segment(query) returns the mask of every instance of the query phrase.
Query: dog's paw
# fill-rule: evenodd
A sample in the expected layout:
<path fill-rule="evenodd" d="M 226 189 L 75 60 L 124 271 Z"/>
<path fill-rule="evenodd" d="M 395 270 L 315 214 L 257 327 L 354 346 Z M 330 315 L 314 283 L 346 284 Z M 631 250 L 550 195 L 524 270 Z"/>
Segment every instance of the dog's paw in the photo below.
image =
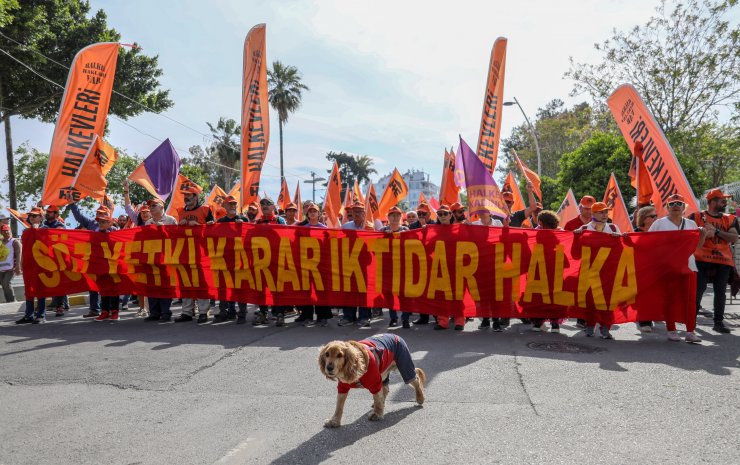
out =
<path fill-rule="evenodd" d="M 379 414 L 375 412 L 373 412 L 369 414 L 368 419 L 371 421 L 378 421 L 383 420 L 384 417 L 383 414 Z"/>
<path fill-rule="evenodd" d="M 340 421 L 333 418 L 329 419 L 327 419 L 324 424 L 324 427 L 329 428 L 336 428 L 340 426 Z"/>

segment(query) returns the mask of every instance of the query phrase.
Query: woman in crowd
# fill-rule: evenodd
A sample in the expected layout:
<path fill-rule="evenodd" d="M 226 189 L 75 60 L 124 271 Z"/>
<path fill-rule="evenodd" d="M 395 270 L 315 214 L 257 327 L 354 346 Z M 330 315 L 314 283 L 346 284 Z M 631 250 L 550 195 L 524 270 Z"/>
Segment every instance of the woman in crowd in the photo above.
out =
<path fill-rule="evenodd" d="M 397 233 L 409 231 L 408 227 L 401 224 L 402 210 L 396 206 L 393 206 L 388 212 L 388 225 L 384 227 L 381 231 L 388 233 Z M 389 327 L 393 327 L 397 326 L 398 320 L 398 311 L 391 309 L 389 311 L 390 316 Z M 402 323 L 402 327 L 408 329 L 410 328 L 410 319 L 411 313 L 403 311 L 401 317 Z"/>
<path fill-rule="evenodd" d="M 636 212 L 635 218 L 636 232 L 647 232 L 658 217 L 655 207 L 650 205 L 641 208 Z M 638 328 L 641 332 L 648 333 L 652 332 L 653 322 L 648 320 L 638 322 Z"/>

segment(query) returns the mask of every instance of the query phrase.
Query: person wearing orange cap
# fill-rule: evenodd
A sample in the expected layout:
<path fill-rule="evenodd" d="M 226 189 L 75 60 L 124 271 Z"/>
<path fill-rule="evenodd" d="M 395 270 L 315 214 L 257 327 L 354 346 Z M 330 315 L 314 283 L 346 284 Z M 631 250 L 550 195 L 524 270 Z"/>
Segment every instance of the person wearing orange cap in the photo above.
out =
<path fill-rule="evenodd" d="M 700 230 L 700 239 L 696 251 L 700 251 L 705 240 L 706 233 L 704 228 L 699 228 L 694 221 L 683 217 L 686 207 L 685 199 L 680 194 L 675 194 L 668 197 L 664 206 L 669 215 L 653 221 L 648 232 L 663 231 Z M 691 343 L 698 343 L 702 341 L 694 332 L 696 324 L 696 320 L 686 322 L 686 330 L 685 341 Z M 668 332 L 667 336 L 669 341 L 680 341 L 676 328 L 675 322 L 666 320 L 666 328 Z M 688 267 L 692 272 L 697 272 L 696 261 L 694 255 L 690 255 L 688 262 Z M 667 292 L 673 294 L 676 290 L 667 288 Z M 665 300 L 670 303 L 670 296 Z"/>
<path fill-rule="evenodd" d="M 596 202 L 593 196 L 587 195 L 580 200 L 578 207 L 580 215 L 567 222 L 563 227 L 564 230 L 569 231 L 573 231 L 589 223 L 592 217 L 592 205 Z"/>
<path fill-rule="evenodd" d="M 460 202 L 456 202 L 449 206 L 449 208 L 452 214 L 451 217 L 451 223 L 464 224 L 470 224 L 470 222 L 466 215 L 466 209 Z"/>
<path fill-rule="evenodd" d="M 274 201 L 269 197 L 263 197 L 259 203 L 262 214 L 262 216 L 254 222 L 259 225 L 285 225 L 285 220 L 276 214 L 276 207 Z M 285 311 L 291 307 L 289 306 L 272 305 L 272 313 L 276 320 L 276 326 L 281 327 L 285 326 Z M 268 320 L 267 313 L 268 309 L 268 305 L 259 305 L 259 311 L 255 313 L 252 326 L 268 325 Z"/>
<path fill-rule="evenodd" d="M 382 232 L 391 233 L 399 233 L 409 231 L 409 228 L 401 224 L 401 220 L 403 212 L 398 206 L 392 206 L 388 212 L 388 225 L 381 229 Z M 389 312 L 390 319 L 389 323 L 389 327 L 396 327 L 398 323 L 398 313 L 395 309 L 390 309 Z M 410 320 L 411 312 L 404 312 L 401 313 L 402 327 L 406 329 L 410 329 Z"/>
<path fill-rule="evenodd" d="M 94 318 L 94 321 L 102 321 L 106 320 L 119 321 L 119 295 L 104 295 L 100 292 L 100 306 L 101 310 L 100 315 Z M 115 224 L 107 208 L 99 208 L 96 213 L 95 222 L 97 226 L 97 232 L 108 233 L 115 231 L 119 229 Z"/>
<path fill-rule="evenodd" d="M 32 298 L 27 298 L 25 302 L 25 312 L 23 317 L 15 322 L 17 324 L 23 324 L 28 323 L 37 324 L 46 322 L 46 299 L 42 297 L 34 299 Z M 27 220 L 31 229 L 37 229 L 41 228 L 43 217 L 43 210 L 39 207 L 34 207 L 27 213 Z M 53 301 L 58 298 L 54 297 Z"/>
<path fill-rule="evenodd" d="M 316 305 L 303 305 L 297 307 L 300 313 L 294 322 L 301 323 L 305 326 L 309 327 L 317 325 L 323 327 L 328 326 L 328 320 L 333 318 L 331 307 Z M 302 205 L 308 220 L 297 224 L 304 227 L 327 229 L 326 225 L 320 222 L 320 211 L 318 206 L 309 200 Z M 314 312 L 317 319 L 314 322 Z"/>
<path fill-rule="evenodd" d="M 172 226 L 177 225 L 178 221 L 173 216 L 165 214 L 164 202 L 158 198 L 153 198 L 147 202 L 149 206 L 151 214 L 151 218 L 146 221 L 145 225 Z"/>
<path fill-rule="evenodd" d="M 259 203 L 255 202 L 251 202 L 247 207 L 246 216 L 250 222 L 255 223 L 260 209 L 260 207 Z"/>
<path fill-rule="evenodd" d="M 419 229 L 424 227 L 431 222 L 431 212 L 428 204 L 423 202 L 417 206 L 416 215 L 416 219 L 412 221 L 410 218 L 409 223 L 409 230 Z"/>
<path fill-rule="evenodd" d="M 59 207 L 55 206 L 48 206 L 44 214 L 44 221 L 41 226 L 42 228 L 55 229 L 66 229 L 65 225 L 60 219 L 60 212 Z"/>
<path fill-rule="evenodd" d="M 355 324 L 355 323 L 362 327 L 370 327 L 372 314 L 370 308 L 366 307 L 349 307 L 343 307 L 343 318 L 339 321 L 338 326 L 345 326 Z M 353 221 L 344 223 L 341 228 L 345 230 L 374 231 L 374 227 L 367 223 L 365 206 L 363 202 L 356 201 L 352 206 Z"/>
<path fill-rule="evenodd" d="M 737 243 L 740 230 L 737 216 L 724 213 L 727 206 L 727 201 L 731 196 L 723 193 L 720 189 L 712 189 L 705 195 L 708 205 L 706 210 L 692 214 L 689 218 L 705 229 L 706 239 L 701 248 L 695 254 L 698 269 L 697 280 L 696 309 L 698 314 L 701 304 L 701 300 L 709 282 L 712 282 L 714 297 L 713 331 L 723 334 L 732 332 L 723 324 L 726 300 L 726 287 L 734 271 L 734 258 L 732 254 L 731 245 Z"/>
<path fill-rule="evenodd" d="M 298 212 L 298 208 L 296 204 L 291 201 L 286 207 L 284 217 L 286 225 L 291 226 L 295 226 L 298 221 L 296 217 Z"/>

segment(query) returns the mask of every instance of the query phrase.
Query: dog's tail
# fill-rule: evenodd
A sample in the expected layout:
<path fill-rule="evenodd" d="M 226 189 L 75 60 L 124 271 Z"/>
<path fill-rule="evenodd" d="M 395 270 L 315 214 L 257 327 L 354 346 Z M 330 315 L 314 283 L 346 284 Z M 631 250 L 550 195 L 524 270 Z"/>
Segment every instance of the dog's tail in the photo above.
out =
<path fill-rule="evenodd" d="M 426 375 L 424 371 L 420 368 L 417 368 L 415 369 L 417 377 L 419 380 L 422 386 L 424 386 L 426 383 Z"/>

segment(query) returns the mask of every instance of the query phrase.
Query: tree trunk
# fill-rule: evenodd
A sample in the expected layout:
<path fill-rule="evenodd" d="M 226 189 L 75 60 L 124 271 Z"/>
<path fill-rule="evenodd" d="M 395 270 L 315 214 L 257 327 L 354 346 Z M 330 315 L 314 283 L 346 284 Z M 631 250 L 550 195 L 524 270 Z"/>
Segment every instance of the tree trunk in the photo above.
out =
<path fill-rule="evenodd" d="M 0 119 L 3 121 L 5 129 L 5 139 L 8 174 L 8 195 L 10 208 L 17 210 L 16 185 L 14 165 L 14 157 L 12 141 L 10 119 L 11 115 L 6 110 Z M 11 228 L 13 235 L 17 237 L 17 221 L 11 221 Z M 3 107 L 3 91 L 2 80 L 0 80 L 0 107 Z"/>
<path fill-rule="evenodd" d="M 284 176 L 283 165 L 283 124 L 281 120 L 279 120 L 279 125 L 280 147 L 280 169 L 281 185 L 284 180 L 285 180 Z"/>

